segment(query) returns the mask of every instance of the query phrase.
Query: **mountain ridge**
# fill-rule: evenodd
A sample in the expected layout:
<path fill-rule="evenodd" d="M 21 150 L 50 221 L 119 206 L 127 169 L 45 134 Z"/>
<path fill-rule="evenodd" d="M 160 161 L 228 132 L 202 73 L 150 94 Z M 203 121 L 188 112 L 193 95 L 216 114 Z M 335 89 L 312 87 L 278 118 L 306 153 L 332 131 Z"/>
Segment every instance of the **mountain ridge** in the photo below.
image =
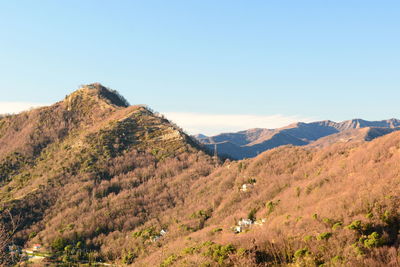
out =
<path fill-rule="evenodd" d="M 327 120 L 308 123 L 300 122 L 294 123 L 287 126 L 276 129 L 270 129 L 256 128 L 234 133 L 225 133 L 210 137 L 202 135 L 202 137 L 193 137 L 203 144 L 212 152 L 217 145 L 218 154 L 224 157 L 230 157 L 234 159 L 241 159 L 250 157 L 254 157 L 264 151 L 276 147 L 289 144 L 294 145 L 308 145 L 315 141 L 324 137 L 353 129 L 359 129 L 369 127 L 375 128 L 398 129 L 400 126 L 400 120 L 392 118 L 387 120 L 377 121 L 368 121 L 360 119 L 354 119 L 341 122 L 336 122 Z M 232 143 L 228 150 L 226 144 L 218 149 L 218 145 L 228 142 Z M 372 140 L 367 138 L 365 141 Z M 384 133 L 384 130 L 379 133 Z"/>

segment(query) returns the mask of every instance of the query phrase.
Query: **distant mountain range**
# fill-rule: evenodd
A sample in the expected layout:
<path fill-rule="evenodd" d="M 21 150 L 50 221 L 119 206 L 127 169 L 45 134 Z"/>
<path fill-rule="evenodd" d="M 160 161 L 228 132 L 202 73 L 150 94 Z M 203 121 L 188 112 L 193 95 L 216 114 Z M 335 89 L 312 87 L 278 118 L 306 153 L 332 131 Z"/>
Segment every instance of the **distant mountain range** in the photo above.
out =
<path fill-rule="evenodd" d="M 225 133 L 209 137 L 202 134 L 193 136 L 210 151 L 214 154 L 216 149 L 219 156 L 235 159 L 239 159 L 255 157 L 260 153 L 267 150 L 284 145 L 306 146 L 306 145 L 322 147 L 337 142 L 362 141 L 369 141 L 392 132 L 400 129 L 400 120 L 396 119 L 392 119 L 379 121 L 368 121 L 360 119 L 354 119 L 338 123 L 329 120 L 309 123 L 295 123 L 285 127 L 277 129 L 263 129 L 259 128 L 233 133 Z"/>

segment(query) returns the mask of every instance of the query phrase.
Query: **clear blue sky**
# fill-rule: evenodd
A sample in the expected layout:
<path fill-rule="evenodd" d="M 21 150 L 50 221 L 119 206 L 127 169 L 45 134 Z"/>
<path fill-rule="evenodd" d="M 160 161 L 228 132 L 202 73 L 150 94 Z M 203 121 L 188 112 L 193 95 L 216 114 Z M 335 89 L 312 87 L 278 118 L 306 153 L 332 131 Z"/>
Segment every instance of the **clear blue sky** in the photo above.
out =
<path fill-rule="evenodd" d="M 0 6 L 0 102 L 27 102 L 50 103 L 57 101 L 84 83 L 100 82 L 119 91 L 132 103 L 144 103 L 161 112 L 183 112 L 221 114 L 238 114 L 299 116 L 306 118 L 342 120 L 358 117 L 373 119 L 400 117 L 400 1 L 341 0 L 243 1 L 228 0 L 174 1 L 141 1 L 95 0 L 41 1 L 14 1 L 1 1 Z"/>

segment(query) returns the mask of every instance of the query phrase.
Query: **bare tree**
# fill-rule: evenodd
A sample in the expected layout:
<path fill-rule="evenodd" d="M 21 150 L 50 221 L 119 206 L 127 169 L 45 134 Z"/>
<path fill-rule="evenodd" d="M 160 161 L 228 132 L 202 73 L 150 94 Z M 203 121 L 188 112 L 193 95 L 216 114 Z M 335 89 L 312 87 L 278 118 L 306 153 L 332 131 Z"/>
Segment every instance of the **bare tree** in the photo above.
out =
<path fill-rule="evenodd" d="M 14 236 L 19 226 L 21 221 L 21 217 L 19 215 L 15 216 L 11 213 L 11 211 L 7 209 L 7 210 L 2 211 L 2 214 L 6 214 L 5 215 L 0 222 L 0 266 L 11 264 L 13 259 L 9 249 L 9 247 L 12 243 L 13 236 Z M 9 221 L 6 224 L 5 220 Z"/>

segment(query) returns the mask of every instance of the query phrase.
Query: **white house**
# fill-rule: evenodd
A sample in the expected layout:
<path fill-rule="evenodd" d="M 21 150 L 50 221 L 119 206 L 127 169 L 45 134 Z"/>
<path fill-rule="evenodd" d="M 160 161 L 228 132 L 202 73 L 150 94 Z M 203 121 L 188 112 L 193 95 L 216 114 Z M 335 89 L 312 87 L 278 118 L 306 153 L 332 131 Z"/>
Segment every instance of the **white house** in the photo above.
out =
<path fill-rule="evenodd" d="M 153 236 L 152 238 L 152 242 L 157 242 L 160 238 L 164 237 L 167 233 L 167 230 L 162 229 L 159 234 L 160 235 Z"/>
<path fill-rule="evenodd" d="M 160 231 L 160 235 L 163 236 L 167 234 L 167 231 L 163 229 Z"/>
<path fill-rule="evenodd" d="M 234 232 L 237 233 L 241 233 L 242 231 L 242 227 L 240 226 L 235 226 L 234 228 Z"/>
<path fill-rule="evenodd" d="M 259 220 L 253 223 L 256 225 L 263 225 L 266 221 L 266 219 L 263 219 Z"/>
<path fill-rule="evenodd" d="M 252 225 L 254 223 L 249 219 L 242 219 L 238 221 L 238 225 L 244 227 L 248 227 Z"/>

